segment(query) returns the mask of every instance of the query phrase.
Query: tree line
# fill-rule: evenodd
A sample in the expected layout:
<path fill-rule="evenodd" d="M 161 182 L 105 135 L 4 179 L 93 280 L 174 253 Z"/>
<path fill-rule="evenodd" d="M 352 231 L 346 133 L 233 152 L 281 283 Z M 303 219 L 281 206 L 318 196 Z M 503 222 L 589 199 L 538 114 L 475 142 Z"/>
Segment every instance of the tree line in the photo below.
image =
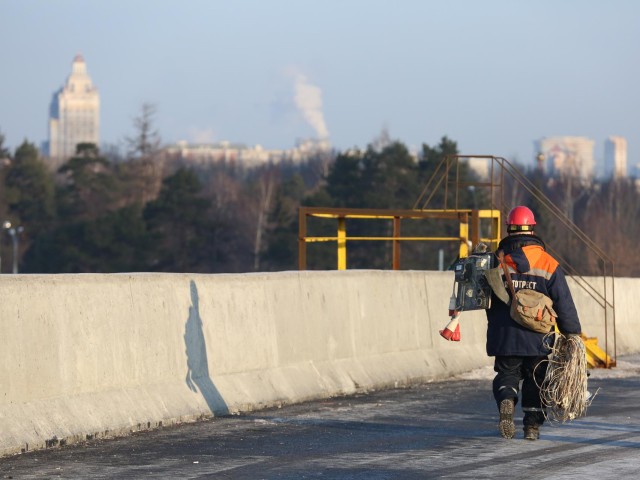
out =
<path fill-rule="evenodd" d="M 385 139 L 361 149 L 315 155 L 301 163 L 267 164 L 250 169 L 234 163 L 195 164 L 164 153 L 147 117 L 153 112 L 143 111 L 137 136 L 130 142 L 132 149 L 125 158 L 104 154 L 93 144 L 78 144 L 76 155 L 54 169 L 40 156 L 36 147 L 26 139 L 14 152 L 7 151 L 0 133 L 0 220 L 23 226 L 18 251 L 20 272 L 31 273 L 191 272 L 208 273 L 296 270 L 298 259 L 298 208 L 308 206 L 389 209 L 410 209 L 444 156 L 459 154 L 456 142 L 445 137 L 435 146 L 424 144 L 416 157 L 402 142 Z M 585 185 L 572 179 L 552 178 L 535 169 L 523 169 L 525 176 L 615 261 L 617 276 L 640 276 L 640 268 L 632 241 L 638 236 L 640 200 L 634 180 L 608 180 Z M 507 185 L 512 203 L 530 205 L 539 220 L 537 230 L 548 244 L 581 274 L 600 274 L 600 260 L 582 254 L 554 217 L 548 215 L 527 190 L 514 183 Z M 401 269 L 436 270 L 442 257 L 447 268 L 456 258 L 459 244 L 449 241 L 403 242 Z M 348 244 L 348 268 L 389 269 L 392 264 L 390 242 L 353 241 Z M 434 219 L 403 222 L 403 236 L 457 237 L 458 224 Z M 312 269 L 335 269 L 337 248 L 334 242 L 308 244 L 308 267 Z M 393 228 L 389 221 L 352 220 L 347 224 L 348 236 L 390 236 Z M 309 235 L 336 236 L 336 220 L 320 219 L 309 223 Z M 10 272 L 11 239 L 3 232 L 0 243 L 1 272 Z M 468 208 L 485 200 L 482 192 L 464 189 L 459 192 L 459 204 Z M 463 163 L 458 174 L 462 180 L 478 181 L 475 172 Z M 433 205 L 442 203 L 445 192 L 434 192 Z"/>

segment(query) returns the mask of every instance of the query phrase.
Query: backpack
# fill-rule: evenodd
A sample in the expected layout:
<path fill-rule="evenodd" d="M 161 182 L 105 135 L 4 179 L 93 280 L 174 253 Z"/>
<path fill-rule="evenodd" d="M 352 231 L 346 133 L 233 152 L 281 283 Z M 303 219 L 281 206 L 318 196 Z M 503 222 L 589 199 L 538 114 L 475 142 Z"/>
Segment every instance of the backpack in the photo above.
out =
<path fill-rule="evenodd" d="M 549 297 L 540 292 L 530 289 L 521 289 L 515 293 L 510 306 L 510 314 L 512 319 L 524 327 L 539 333 L 548 333 L 556 323 L 557 315 L 552 307 L 553 303 Z"/>
<path fill-rule="evenodd" d="M 540 292 L 530 289 L 521 289 L 516 292 L 512 282 L 510 273 L 504 261 L 504 255 L 501 251 L 498 257 L 503 268 L 512 297 L 510 305 L 510 315 L 512 319 L 522 326 L 538 333 L 548 333 L 556 323 L 557 315 L 553 308 L 553 301 L 547 296 Z"/>

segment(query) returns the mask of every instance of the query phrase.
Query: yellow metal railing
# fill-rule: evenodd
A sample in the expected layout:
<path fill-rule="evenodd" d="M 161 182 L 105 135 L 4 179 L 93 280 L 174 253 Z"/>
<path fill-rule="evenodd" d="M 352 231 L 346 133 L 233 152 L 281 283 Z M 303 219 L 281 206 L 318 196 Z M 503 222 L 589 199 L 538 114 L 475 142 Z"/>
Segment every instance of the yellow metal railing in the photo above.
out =
<path fill-rule="evenodd" d="M 320 242 L 337 242 L 337 270 L 343 270 L 347 269 L 347 241 L 392 241 L 392 268 L 396 270 L 400 269 L 400 242 L 409 241 L 446 241 L 459 242 L 459 257 L 465 257 L 469 255 L 470 246 L 481 242 L 485 243 L 491 248 L 496 248 L 500 240 L 500 211 L 496 209 L 492 210 L 420 210 L 362 209 L 307 207 L 299 207 L 299 269 L 304 271 L 307 267 L 306 254 L 307 243 Z M 407 236 L 401 236 L 401 221 L 405 219 L 434 219 L 434 218 L 459 221 L 459 237 Z M 393 232 L 391 236 L 347 236 L 346 219 L 384 220 L 393 222 Z M 307 222 L 310 217 L 337 219 L 337 231 L 336 236 L 311 236 L 307 234 Z M 491 224 L 488 230 L 488 236 L 482 238 L 480 226 L 481 219 L 489 219 Z"/>

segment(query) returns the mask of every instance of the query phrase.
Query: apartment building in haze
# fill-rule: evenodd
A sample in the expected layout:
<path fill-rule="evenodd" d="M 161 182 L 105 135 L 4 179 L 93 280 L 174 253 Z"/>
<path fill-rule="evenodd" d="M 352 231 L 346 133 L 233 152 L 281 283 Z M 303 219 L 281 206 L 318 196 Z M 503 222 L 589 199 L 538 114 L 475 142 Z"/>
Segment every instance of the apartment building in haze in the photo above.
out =
<path fill-rule="evenodd" d="M 605 174 L 605 178 L 621 179 L 627 177 L 627 142 L 624 137 L 616 136 L 609 136 L 605 142 L 605 158 L 604 156 Z"/>

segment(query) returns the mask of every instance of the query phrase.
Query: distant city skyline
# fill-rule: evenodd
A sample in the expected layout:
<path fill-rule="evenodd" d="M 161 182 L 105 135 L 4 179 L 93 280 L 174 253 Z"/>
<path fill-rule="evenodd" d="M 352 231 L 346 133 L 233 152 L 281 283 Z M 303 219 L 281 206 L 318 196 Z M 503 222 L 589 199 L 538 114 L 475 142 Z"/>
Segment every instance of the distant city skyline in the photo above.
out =
<path fill-rule="evenodd" d="M 383 130 L 415 151 L 424 143 L 435 146 L 444 135 L 456 142 L 464 155 L 496 155 L 533 166 L 536 139 L 558 136 L 593 138 L 595 162 L 602 164 L 607 139 L 613 136 L 627 139 L 627 173 L 632 173 L 640 161 L 640 93 L 640 66 L 636 61 L 640 47 L 640 33 L 635 24 L 640 12 L 638 1 L 617 0 L 604 4 L 595 0 L 540 1 L 531 4 L 504 0 L 442 2 L 411 0 L 394 3 L 384 0 L 325 1 L 321 4 L 286 0 L 240 0 L 233 2 L 155 0 L 96 2 L 77 0 L 15 2 L 0 0 L 0 14 L 5 21 L 0 36 L 7 48 L 0 50 L 0 92 L 0 131 L 6 136 L 6 146 L 14 150 L 25 138 L 39 146 L 48 137 L 47 112 L 51 94 L 69 73 L 69 61 L 77 54 L 84 55 L 101 96 L 100 139 L 106 145 L 121 145 L 133 131 L 133 121 L 145 102 L 157 105 L 156 125 L 164 144 L 228 142 L 262 146 L 266 149 L 288 149 L 300 140 L 320 138 L 338 149 L 366 148 Z"/>
<path fill-rule="evenodd" d="M 54 93 L 50 108 L 49 129 L 49 138 L 42 153 L 46 156 L 58 161 L 67 159 L 75 153 L 76 145 L 81 142 L 99 144 L 99 94 L 88 73 L 84 57 L 78 53 L 73 59 L 71 72 L 64 86 Z M 218 161 L 237 162 L 249 167 L 268 162 L 279 162 L 285 160 L 300 162 L 315 152 L 331 149 L 328 132 L 321 113 L 316 111 L 319 103 L 318 93 L 302 76 L 297 79 L 296 92 L 299 103 L 305 105 L 306 117 L 317 133 L 315 140 L 297 141 L 294 147 L 278 149 L 264 149 L 260 144 L 232 143 L 226 140 L 215 142 L 190 142 L 183 140 L 163 146 L 168 153 L 198 163 L 205 163 Z M 609 136 L 604 143 L 604 154 L 601 162 L 597 162 L 594 150 L 595 141 L 585 137 L 569 137 L 555 136 L 533 141 L 538 165 L 551 175 L 568 175 L 586 180 L 598 178 L 638 176 L 639 165 L 627 173 L 627 140 L 622 136 Z M 475 168 L 484 175 L 484 166 L 481 161 Z"/>
<path fill-rule="evenodd" d="M 304 141 L 298 140 L 294 147 L 278 149 L 264 149 L 260 144 L 232 143 L 226 140 L 219 141 L 190 142 L 183 140 L 163 146 L 168 153 L 198 163 L 220 161 L 238 162 L 246 166 L 254 166 L 271 161 L 276 163 L 285 160 L 300 162 L 314 152 L 327 151 L 331 148 L 328 131 L 319 108 L 321 101 L 318 88 L 308 84 L 306 78 L 298 72 L 292 72 L 296 77 L 295 98 L 316 134 L 314 139 Z M 42 154 L 56 162 L 64 161 L 75 154 L 77 144 L 82 143 L 100 144 L 99 118 L 100 110 L 99 94 L 88 73 L 86 62 L 80 53 L 73 58 L 70 74 L 63 87 L 54 92 L 49 111 L 49 138 L 43 145 Z M 537 164 L 552 176 L 567 175 L 585 180 L 610 177 L 623 178 L 627 177 L 627 142 L 624 137 L 610 136 L 605 140 L 602 160 L 597 163 L 594 148 L 596 142 L 591 138 L 572 136 L 556 136 L 535 140 L 533 149 L 537 156 Z M 637 176 L 640 164 L 629 175 Z"/>
<path fill-rule="evenodd" d="M 49 137 L 42 154 L 59 163 L 73 156 L 79 143 L 99 143 L 100 134 L 99 127 L 100 100 L 98 91 L 89 75 L 84 57 L 78 53 L 73 59 L 70 73 L 63 87 L 55 91 L 51 102 L 49 120 Z M 189 142 L 182 140 L 165 146 L 167 153 L 197 163 L 206 163 L 219 161 L 234 162 L 250 167 L 269 162 L 279 162 L 285 160 L 300 162 L 315 152 L 327 151 L 331 148 L 328 132 L 321 113 L 316 110 L 320 102 L 318 97 L 319 93 L 301 76 L 296 81 L 296 97 L 306 113 L 306 117 L 317 133 L 315 141 L 300 142 L 294 147 L 279 149 L 264 149 L 260 145 L 241 143 L 233 144 L 229 141 L 211 142 Z M 538 165 L 552 176 L 566 175 L 587 180 L 608 177 L 623 178 L 627 176 L 627 143 L 625 137 L 611 136 L 605 140 L 603 161 L 598 166 L 594 150 L 595 140 L 586 137 L 556 136 L 534 140 L 534 150 L 537 154 Z"/>

